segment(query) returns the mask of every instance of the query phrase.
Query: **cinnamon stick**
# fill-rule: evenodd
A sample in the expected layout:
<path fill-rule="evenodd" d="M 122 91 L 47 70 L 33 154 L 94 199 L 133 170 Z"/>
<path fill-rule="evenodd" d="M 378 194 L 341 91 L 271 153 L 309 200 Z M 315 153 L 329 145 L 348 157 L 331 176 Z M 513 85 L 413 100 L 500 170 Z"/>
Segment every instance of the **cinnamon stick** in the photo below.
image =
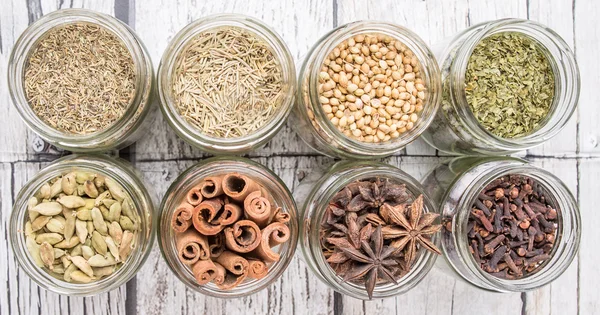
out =
<path fill-rule="evenodd" d="M 223 194 L 223 190 L 222 183 L 224 175 L 218 176 L 213 176 L 205 178 L 203 182 L 200 185 L 201 195 L 208 199 L 216 197 Z"/>
<path fill-rule="evenodd" d="M 200 191 L 200 187 L 196 186 L 189 190 L 186 195 L 186 200 L 190 205 L 195 206 L 201 203 L 203 199 L 203 197 Z"/>
<path fill-rule="evenodd" d="M 265 277 L 268 273 L 269 269 L 265 262 L 259 260 L 253 259 L 248 259 L 249 267 L 248 277 L 256 279 L 261 279 Z"/>
<path fill-rule="evenodd" d="M 269 222 L 271 215 L 271 204 L 268 199 L 262 196 L 263 194 L 260 189 L 256 191 L 252 192 L 244 199 L 244 211 L 246 218 L 251 220 L 255 222 L 260 228 L 264 228 Z"/>
<path fill-rule="evenodd" d="M 226 273 L 225 277 L 222 283 L 220 284 L 216 284 L 219 289 L 224 290 L 229 290 L 237 286 L 243 282 L 246 278 L 248 275 L 248 271 L 247 269 L 240 275 L 235 275 L 231 273 Z"/>
<path fill-rule="evenodd" d="M 214 263 L 210 260 L 201 260 L 197 262 L 192 266 L 192 272 L 198 284 L 203 285 L 208 283 L 213 280 L 217 273 L 217 268 Z"/>
<path fill-rule="evenodd" d="M 242 217 L 243 211 L 241 207 L 233 203 L 225 203 L 224 207 L 223 205 L 223 210 L 220 215 L 215 221 L 220 224 L 224 226 L 233 224 L 237 221 Z"/>
<path fill-rule="evenodd" d="M 172 227 L 176 233 L 182 233 L 186 231 L 192 224 L 192 216 L 194 207 L 186 202 L 182 202 L 175 210 L 172 219 Z"/>
<path fill-rule="evenodd" d="M 216 262 L 212 262 L 215 264 L 216 268 L 216 275 L 213 280 L 213 281 L 217 286 L 222 285 L 225 281 L 226 276 L 227 272 L 225 268 L 220 264 Z"/>
<path fill-rule="evenodd" d="M 261 231 L 257 224 L 250 220 L 242 220 L 237 222 L 231 227 L 225 228 L 224 232 L 225 236 L 225 244 L 227 248 L 238 253 L 248 253 L 258 247 L 261 241 Z"/>
<path fill-rule="evenodd" d="M 281 207 L 277 207 L 277 208 L 274 212 L 274 213 L 273 217 L 271 221 L 274 222 L 278 222 L 286 224 L 290 221 L 290 217 L 289 213 L 283 212 Z"/>
<path fill-rule="evenodd" d="M 224 242 L 224 238 L 223 234 L 219 233 L 219 234 L 213 236 L 211 241 L 210 239 L 209 242 L 210 255 L 211 259 L 214 259 L 221 255 L 221 254 L 225 249 Z"/>
<path fill-rule="evenodd" d="M 251 193 L 260 189 L 260 186 L 254 181 L 248 177 L 244 175 L 237 173 L 231 173 L 226 175 L 223 179 L 223 187 L 224 193 L 232 199 L 242 203 L 246 197 Z"/>
<path fill-rule="evenodd" d="M 199 233 L 193 229 L 191 229 L 177 236 L 177 246 L 178 254 L 180 261 L 186 264 L 191 265 L 195 263 L 199 260 L 206 260 L 210 258 L 210 250 L 207 238 Z"/>
<path fill-rule="evenodd" d="M 265 262 L 273 262 L 278 261 L 280 256 L 279 253 L 274 252 L 271 248 L 285 242 L 289 239 L 290 235 L 290 231 L 287 225 L 279 222 L 273 222 L 261 231 L 262 235 L 260 244 L 252 253 L 252 254 Z"/>
<path fill-rule="evenodd" d="M 241 275 L 245 273 L 247 274 L 249 265 L 248 266 L 248 261 L 244 258 L 230 251 L 224 251 L 220 256 L 216 258 L 216 262 L 220 264 L 231 273 L 235 275 Z"/>
<path fill-rule="evenodd" d="M 223 230 L 224 226 L 220 224 L 212 224 L 213 219 L 217 216 L 218 212 L 223 206 L 222 200 L 218 198 L 214 198 L 205 200 L 195 207 L 193 211 L 192 219 L 195 229 L 199 232 L 204 235 L 215 235 Z"/>

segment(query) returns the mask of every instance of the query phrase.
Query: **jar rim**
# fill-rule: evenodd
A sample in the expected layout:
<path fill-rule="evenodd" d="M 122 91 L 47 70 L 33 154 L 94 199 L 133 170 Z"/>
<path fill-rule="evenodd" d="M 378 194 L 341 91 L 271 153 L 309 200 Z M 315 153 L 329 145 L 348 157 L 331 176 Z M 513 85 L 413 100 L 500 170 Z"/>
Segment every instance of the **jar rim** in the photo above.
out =
<path fill-rule="evenodd" d="M 9 90 L 13 104 L 26 124 L 43 139 L 59 147 L 73 151 L 81 152 L 106 150 L 120 145 L 135 128 L 130 128 L 125 136 L 121 135 L 133 118 L 141 111 L 135 122 L 139 125 L 149 112 L 150 104 L 145 104 L 151 97 L 154 73 L 152 63 L 145 48 L 134 32 L 126 25 L 112 16 L 86 9 L 61 9 L 43 16 L 28 27 L 17 40 L 9 58 L 8 75 Z M 71 134 L 58 131 L 41 120 L 33 111 L 27 100 L 23 84 L 25 67 L 30 54 L 45 34 L 54 28 L 77 23 L 89 23 L 103 28 L 119 38 L 131 55 L 135 68 L 135 87 L 134 96 L 123 115 L 112 124 L 102 130 L 88 134 L 82 135 Z M 114 143 L 106 144 L 107 140 L 119 137 Z M 140 109 L 142 103 L 146 105 Z"/>
<path fill-rule="evenodd" d="M 56 293 L 77 296 L 89 296 L 94 295 L 112 290 L 124 284 L 136 275 L 150 254 L 155 238 L 154 228 L 156 224 L 156 217 L 154 213 L 154 205 L 148 192 L 140 179 L 124 161 L 103 155 L 82 155 L 74 154 L 60 158 L 40 171 L 22 187 L 18 194 L 9 220 L 10 224 L 10 244 L 20 266 L 25 272 L 36 284 L 45 289 Z M 37 192 L 41 185 L 59 174 L 63 174 L 74 169 L 92 171 L 108 176 L 116 181 L 129 194 L 141 221 L 140 226 L 135 242 L 136 246 L 130 254 L 125 263 L 117 268 L 114 273 L 98 281 L 94 281 L 86 284 L 71 283 L 55 277 L 35 264 L 25 244 L 24 224 L 26 220 L 27 200 Z"/>
<path fill-rule="evenodd" d="M 168 189 L 160 205 L 160 220 L 158 231 L 160 251 L 167 264 L 176 277 L 189 288 L 203 294 L 219 298 L 238 298 L 253 294 L 264 289 L 280 278 L 291 262 L 295 252 L 298 239 L 298 216 L 295 202 L 289 189 L 277 175 L 265 166 L 246 158 L 230 156 L 223 156 L 209 158 L 195 164 L 184 171 L 175 179 Z M 229 290 L 222 290 L 212 283 L 200 285 L 195 281 L 191 269 L 177 258 L 175 239 L 175 234 L 171 226 L 171 220 L 173 212 L 182 199 L 185 192 L 195 185 L 204 178 L 229 172 L 235 172 L 250 176 L 266 188 L 268 181 L 271 185 L 269 189 L 278 206 L 291 217 L 288 226 L 290 230 L 290 238 L 284 243 L 279 245 L 280 260 L 270 264 L 268 274 L 262 279 L 246 280 L 236 287 Z"/>
<path fill-rule="evenodd" d="M 515 151 L 515 146 L 519 149 L 525 149 L 540 143 L 556 135 L 566 124 L 574 113 L 578 102 L 580 91 L 580 78 L 579 69 L 574 54 L 562 37 L 551 29 L 539 23 L 528 20 L 512 18 L 506 18 L 488 22 L 484 22 L 471 27 L 480 30 L 469 35 L 459 49 L 456 59 L 452 61 L 450 68 L 453 75 L 448 76 L 450 97 L 453 101 L 451 103 L 457 113 L 457 117 L 463 126 L 472 133 L 489 141 L 494 145 L 508 151 Z M 555 80 L 555 93 L 549 113 L 544 117 L 540 126 L 532 132 L 522 137 L 510 138 L 499 137 L 486 129 L 479 122 L 469 107 L 464 88 L 467 67 L 469 59 L 477 45 L 486 37 L 503 32 L 510 32 L 522 34 L 537 44 L 552 67 Z M 553 124 L 549 121 L 555 114 L 559 114 L 559 121 Z"/>
<path fill-rule="evenodd" d="M 270 140 L 282 126 L 291 111 L 294 102 L 296 90 L 296 71 L 292 56 L 287 45 L 278 33 L 264 22 L 249 16 L 240 14 L 214 14 L 196 20 L 186 26 L 177 33 L 168 45 L 162 57 L 158 70 L 158 90 L 160 99 L 161 109 L 169 124 L 179 136 L 194 146 L 215 154 L 224 153 L 243 153 Z M 257 36 L 268 45 L 276 57 L 282 69 L 284 79 L 283 84 L 283 96 L 275 114 L 260 128 L 245 136 L 232 138 L 221 138 L 210 136 L 190 124 L 177 112 L 170 86 L 171 78 L 177 58 L 186 47 L 191 39 L 200 33 L 209 30 L 224 27 L 236 27 L 252 33 Z"/>
<path fill-rule="evenodd" d="M 302 206 L 304 215 L 302 219 L 304 225 L 302 229 L 311 233 L 301 239 L 302 252 L 310 266 L 320 279 L 332 286 L 335 290 L 358 299 L 369 300 L 368 296 L 363 285 L 343 281 L 327 263 L 322 251 L 319 238 L 320 225 L 324 217 L 329 200 L 346 185 L 356 180 L 376 178 L 378 177 L 388 179 L 406 185 L 407 189 L 414 197 L 422 194 L 424 198 L 424 208 L 427 213 L 437 213 L 436 206 L 418 181 L 408 174 L 396 167 L 380 162 L 352 161 L 354 162 L 342 161 L 332 166 L 329 172 L 318 180 Z M 420 283 L 433 267 L 438 255 L 420 248 L 418 255 L 408 273 L 397 279 L 398 284 L 390 283 L 376 286 L 372 298 L 385 298 L 405 293 Z M 440 232 L 432 236 L 432 241 L 436 246 L 440 247 Z M 323 187 L 327 187 L 323 190 L 318 190 Z M 335 179 L 331 176 L 335 174 Z"/>
<path fill-rule="evenodd" d="M 339 144 L 343 151 L 358 152 L 362 155 L 372 156 L 376 155 L 381 156 L 390 155 L 416 140 L 428 127 L 432 123 L 441 103 L 441 91 L 440 70 L 436 59 L 427 44 L 415 33 L 409 29 L 393 23 L 370 20 L 362 20 L 341 25 L 322 37 L 319 41 L 326 43 L 310 53 L 315 54 L 314 65 L 307 74 L 309 76 L 308 83 L 309 94 L 312 110 L 318 119 L 314 120 L 329 138 L 339 139 Z M 320 67 L 325 59 L 335 47 L 356 34 L 384 34 L 392 37 L 408 47 L 418 59 L 427 89 L 426 98 L 423 110 L 416 125 L 396 139 L 378 143 L 370 143 L 354 139 L 345 135 L 335 127 L 327 117 L 319 101 L 318 82 Z"/>
<path fill-rule="evenodd" d="M 460 257 L 467 266 L 470 273 L 495 291 L 510 292 L 520 292 L 535 289 L 550 283 L 566 270 L 574 258 L 580 241 L 580 233 L 566 232 L 564 227 L 568 226 L 573 229 L 580 226 L 580 216 L 576 201 L 564 183 L 550 172 L 533 166 L 520 159 L 511 158 L 516 164 L 505 164 L 496 166 L 493 170 L 489 170 L 472 178 L 471 183 L 458 202 L 452 230 L 458 232 L 452 236 L 455 242 L 455 248 L 461 253 Z M 489 274 L 479 267 L 469 249 L 467 238 L 467 225 L 471 206 L 483 188 L 495 179 L 506 175 L 522 175 L 532 178 L 538 182 L 551 198 L 559 215 L 559 219 L 556 239 L 551 253 L 552 257 L 543 263 L 535 273 L 519 279 L 510 280 L 499 278 Z M 485 167 L 486 162 L 480 162 L 465 170 L 463 174 L 480 167 Z M 464 279 L 481 288 L 481 285 L 466 277 L 454 266 L 453 267 Z M 444 253 L 448 252 L 445 243 L 442 241 Z M 442 204 L 446 202 L 448 195 L 442 200 Z M 455 182 L 450 186 L 449 191 L 453 189 Z"/>

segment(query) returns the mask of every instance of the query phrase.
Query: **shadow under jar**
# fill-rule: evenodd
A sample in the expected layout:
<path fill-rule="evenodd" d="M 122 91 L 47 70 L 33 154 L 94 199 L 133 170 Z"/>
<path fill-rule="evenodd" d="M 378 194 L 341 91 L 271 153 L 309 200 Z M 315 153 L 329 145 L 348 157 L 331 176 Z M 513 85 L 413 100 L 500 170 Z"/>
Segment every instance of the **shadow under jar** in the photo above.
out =
<path fill-rule="evenodd" d="M 520 159 L 505 157 L 463 157 L 451 160 L 437 167 L 425 179 L 424 186 L 438 205 L 444 227 L 442 231 L 442 246 L 448 266 L 441 266 L 477 287 L 498 292 L 524 292 L 547 285 L 559 277 L 568 267 L 577 254 L 581 233 L 581 220 L 576 201 L 564 184 L 551 173 L 535 167 Z M 490 227 L 486 228 L 482 221 L 473 214 L 492 202 Z M 518 178 L 526 178 L 526 185 L 515 184 L 521 182 Z M 529 245 L 529 238 L 532 234 L 535 240 Z M 504 211 L 505 200 L 510 210 Z M 520 241 L 522 231 L 526 240 Z M 515 186 L 519 192 L 510 192 Z M 495 262 L 491 262 L 493 256 L 497 256 Z M 537 238 L 541 231 L 544 237 Z M 518 275 L 513 270 L 523 273 Z"/>
<path fill-rule="evenodd" d="M 413 141 L 429 126 L 439 107 L 441 87 L 437 62 L 426 44 L 413 32 L 403 27 L 388 23 L 372 21 L 359 21 L 338 27 L 321 38 L 310 50 L 300 68 L 296 103 L 292 112 L 291 123 L 301 138 L 314 150 L 333 157 L 364 159 L 388 156 L 400 150 Z M 378 39 L 378 44 L 366 43 L 369 37 Z"/>
<path fill-rule="evenodd" d="M 112 290 L 124 284 L 134 276 L 142 266 L 149 254 L 154 241 L 155 216 L 153 203 L 149 194 L 135 169 L 126 161 L 101 155 L 70 155 L 56 161 L 38 173 L 22 188 L 17 196 L 10 219 L 10 240 L 13 251 L 20 266 L 30 278 L 42 288 L 61 294 L 79 296 L 91 296 Z M 71 283 L 64 280 L 63 275 L 49 270 L 47 266 L 41 267 L 36 263 L 36 259 L 29 250 L 25 235 L 30 232 L 28 227 L 30 220 L 29 202 L 32 197 L 45 194 L 43 185 L 55 178 L 78 172 L 76 186 L 82 186 L 84 181 L 79 179 L 86 174 L 97 174 L 113 180 L 115 186 L 120 188 L 132 206 L 128 211 L 124 210 L 118 211 L 122 217 L 127 213 L 132 219 L 127 220 L 132 226 L 122 225 L 123 236 L 126 232 L 133 234 L 133 238 L 122 237 L 120 243 L 116 241 L 118 246 L 125 243 L 125 239 L 132 244 L 127 250 L 131 250 L 124 261 L 116 263 L 109 263 L 105 266 L 96 266 L 93 262 L 94 272 L 105 267 L 117 266 L 109 275 L 95 276 L 90 283 L 77 282 L 74 278 Z M 65 252 L 62 258 L 70 256 L 80 256 L 71 252 L 82 243 L 78 242 L 78 246 L 62 247 Z M 56 234 L 51 232 L 50 227 L 47 225 L 35 233 L 38 237 L 41 233 Z M 115 237 L 111 228 L 109 233 L 105 231 L 101 233 L 103 237 L 111 236 L 114 241 Z M 77 220 L 81 219 L 92 224 L 92 219 L 78 215 Z M 76 209 L 77 214 L 81 211 L 89 211 L 86 206 Z M 73 232 L 73 238 L 80 238 L 79 232 Z M 37 197 L 40 203 L 46 202 L 41 197 Z M 40 213 L 36 219 L 40 219 L 45 216 Z M 103 219 L 105 223 L 111 224 L 111 220 Z M 66 212 L 51 217 L 55 219 Z M 91 240 L 91 236 L 86 233 L 89 238 L 86 242 Z M 67 228 L 63 220 L 63 229 Z M 76 190 L 74 196 L 79 195 Z M 61 190 L 60 196 L 65 193 Z M 90 248 L 94 245 L 88 244 Z"/>
<path fill-rule="evenodd" d="M 161 204 L 160 228 L 158 233 L 160 249 L 169 267 L 186 286 L 200 293 L 221 298 L 234 298 L 246 296 L 257 292 L 267 287 L 279 278 L 292 260 L 296 248 L 298 233 L 296 206 L 290 192 L 278 176 L 263 166 L 248 159 L 236 157 L 219 157 L 206 160 L 191 167 L 179 176 L 169 188 Z M 227 253 L 232 253 L 248 261 L 249 265 L 252 260 L 265 262 L 269 272 L 258 277 L 252 276 L 247 268 L 239 264 L 226 268 L 225 283 L 215 284 L 220 273 L 214 271 L 214 265 L 210 268 L 198 267 L 202 272 L 195 275 L 196 265 L 213 261 L 225 266 L 221 259 Z M 247 201 L 256 187 L 252 182 L 260 186 L 261 195 L 268 198 L 271 207 L 265 206 L 260 207 L 272 215 L 261 224 L 255 217 L 249 216 Z M 225 198 L 225 203 L 215 207 L 214 218 L 205 212 L 210 203 L 220 198 Z M 241 207 L 241 216 L 236 218 L 226 207 L 230 202 Z M 270 227 L 279 225 L 280 221 L 287 226 L 285 236 L 283 230 L 273 232 Z M 261 239 L 259 245 L 249 252 L 242 248 L 251 245 L 257 237 Z M 187 232 L 193 234 L 192 242 L 178 243 Z M 240 202 L 232 191 L 239 191 L 243 195 L 250 194 Z M 258 251 L 261 246 L 269 253 L 270 259 L 264 259 L 264 250 L 260 255 Z M 236 280 L 234 286 L 227 277 L 238 277 L 242 276 L 241 281 Z M 228 181 L 227 175 L 240 179 L 246 177 L 244 181 Z M 190 210 L 190 216 L 184 219 L 183 206 Z M 234 231 L 239 222 L 244 224 L 239 233 Z M 259 233 L 250 226 L 257 226 L 261 229 Z M 231 268 L 238 268 L 237 274 L 232 273 Z M 281 236 L 287 238 L 284 242 L 279 242 Z M 200 275 L 205 283 L 199 284 Z M 216 180 L 221 177 L 223 186 Z M 186 258 L 186 263 L 182 262 L 182 257 Z M 199 256 L 192 261 L 192 256 Z M 251 220 L 257 224 L 247 223 Z M 211 230 L 210 234 L 203 234 Z"/>
<path fill-rule="evenodd" d="M 151 60 L 144 46 L 136 34 L 128 26 L 112 16 L 84 9 L 64 9 L 47 14 L 28 27 L 16 42 L 9 59 L 8 74 L 9 90 L 13 103 L 25 123 L 44 140 L 58 147 L 75 152 L 96 152 L 125 147 L 133 143 L 143 135 L 150 115 L 156 107 L 152 105 L 154 73 Z M 68 80 L 79 80 L 78 89 L 90 84 L 95 87 L 87 87 L 86 94 L 96 87 L 103 87 L 101 98 L 111 98 L 111 102 L 83 105 L 86 97 L 76 100 L 63 100 L 53 105 L 51 99 L 43 99 L 41 104 L 48 106 L 64 106 L 70 108 L 81 106 L 82 111 L 89 110 L 95 117 L 81 117 L 69 122 L 58 122 L 59 127 L 54 127 L 44 121 L 32 107 L 25 87 L 26 71 L 30 65 L 29 58 L 35 53 L 39 43 L 52 36 L 54 32 L 71 27 L 85 27 L 94 28 L 95 35 L 90 34 L 80 40 L 86 43 L 82 49 L 84 51 L 92 46 L 92 42 L 101 47 L 93 54 L 94 58 L 102 58 L 104 52 L 101 52 L 103 43 L 95 41 L 98 31 L 103 32 L 117 41 L 114 45 L 123 45 L 132 60 L 132 91 L 125 91 L 130 94 L 125 101 L 126 105 L 113 117 L 109 117 L 110 111 L 109 107 L 120 101 L 119 96 L 110 94 L 116 86 L 104 86 L 103 78 L 94 77 L 95 83 L 90 83 L 90 73 L 80 79 L 72 77 Z M 69 126 L 88 118 L 90 124 L 95 124 L 97 127 L 88 131 L 69 132 L 59 129 L 65 126 Z M 97 65 L 96 73 L 120 73 L 116 69 L 122 66 L 113 64 L 105 60 L 105 64 Z M 85 56 L 86 60 L 73 61 L 79 64 L 70 68 L 75 73 L 85 66 L 89 69 L 90 56 Z M 76 59 L 72 56 L 62 56 L 57 53 L 49 57 L 45 57 L 42 62 L 57 62 L 53 58 L 65 60 Z M 41 91 L 63 89 L 61 82 L 48 87 L 40 87 Z M 63 96 L 73 94 L 72 90 L 57 93 Z M 54 73 L 60 76 L 66 70 L 62 69 Z M 64 118 L 65 112 L 56 115 Z M 62 44 L 70 41 L 64 38 Z M 102 122 L 110 118 L 110 123 Z"/>
<path fill-rule="evenodd" d="M 179 136 L 191 145 L 213 154 L 243 154 L 260 147 L 269 141 L 282 127 L 292 108 L 296 86 L 295 69 L 292 57 L 284 41 L 276 32 L 259 20 L 244 15 L 234 14 L 219 14 L 200 19 L 188 25 L 177 33 L 164 52 L 158 71 L 158 88 L 162 111 L 168 123 Z M 207 78 L 194 78 L 191 82 L 184 83 L 188 75 L 193 75 L 191 68 Z M 239 47 L 240 43 L 253 42 L 244 47 Z M 255 61 L 248 61 L 243 58 L 254 58 Z M 189 63 L 183 68 L 182 63 Z M 235 40 L 236 36 L 243 39 Z M 222 43 L 230 40 L 227 45 Z"/>
<path fill-rule="evenodd" d="M 324 253 L 323 227 L 327 225 L 328 216 L 332 205 L 340 206 L 335 200 L 339 193 L 351 184 L 366 182 L 376 183 L 378 178 L 388 189 L 397 185 L 404 185 L 402 201 L 396 204 L 392 198 L 385 198 L 384 205 L 377 209 L 370 209 L 366 221 L 371 224 L 371 239 L 377 232 L 377 226 L 382 226 L 382 230 L 391 228 L 402 233 L 390 236 L 384 231 L 384 244 L 382 253 L 386 253 L 398 240 L 405 245 L 397 259 L 405 258 L 411 243 L 404 243 L 403 236 L 412 235 L 410 230 L 399 225 L 382 212 L 387 204 L 401 207 L 408 221 L 415 219 L 424 226 L 421 233 L 411 232 L 417 235 L 423 235 L 428 244 L 439 251 L 439 226 L 434 204 L 426 194 L 418 181 L 399 169 L 383 163 L 341 161 L 324 170 L 316 170 L 307 176 L 294 191 L 294 197 L 301 206 L 300 236 L 299 243 L 302 250 L 304 260 L 316 276 L 331 288 L 343 294 L 364 300 L 390 297 L 405 293 L 417 285 L 428 273 L 434 265 L 437 255 L 434 251 L 426 250 L 422 243 L 418 242 L 411 264 L 400 266 L 401 260 L 396 260 L 393 265 L 386 264 L 391 270 L 400 271 L 394 274 L 395 283 L 384 278 L 383 273 L 379 275 L 371 295 L 366 288 L 367 275 L 363 278 L 345 281 L 343 276 L 337 273 L 345 268 L 338 264 L 335 271 Z M 414 205 L 415 199 L 421 200 L 420 218 L 413 218 L 409 213 Z M 336 222 L 352 230 L 343 217 L 349 218 L 350 208 L 346 206 L 344 215 Z M 363 221 L 364 211 L 360 211 L 357 221 L 361 229 L 361 235 L 365 233 Z M 387 195 L 385 188 L 375 192 L 375 198 Z M 351 237 L 348 231 L 348 235 L 330 234 L 330 237 Z M 376 241 L 366 239 L 367 243 L 376 248 Z M 359 269 L 356 265 L 345 272 Z M 353 199 L 358 198 L 358 193 L 353 193 Z M 389 258 L 396 257 L 396 251 Z M 363 255 L 368 256 L 368 249 Z"/>
<path fill-rule="evenodd" d="M 488 155 L 509 154 L 536 146 L 555 136 L 566 125 L 576 108 L 580 91 L 580 77 L 578 67 L 572 51 L 560 36 L 547 27 L 532 21 L 516 19 L 504 19 L 475 25 L 461 32 L 451 40 L 433 48 L 440 64 L 443 95 L 441 108 L 430 127 L 423 134 L 423 138 L 431 145 L 439 150 L 452 154 L 484 154 Z M 554 81 L 553 96 L 546 114 L 537 122 L 537 126 L 523 135 L 516 137 L 501 137 L 493 133 L 493 129 L 486 128 L 480 123 L 470 107 L 465 90 L 467 86 L 466 75 L 470 59 L 474 51 L 482 41 L 502 33 L 516 35 L 529 41 L 545 58 L 551 69 Z M 513 117 L 522 116 L 522 112 L 529 109 L 524 106 L 513 113 Z M 532 89 L 537 87 L 523 87 L 521 91 Z M 495 61 L 499 57 L 489 57 Z M 513 48 L 509 53 L 515 53 Z M 493 109 L 487 108 L 490 113 Z M 484 107 L 489 102 L 484 102 Z"/>

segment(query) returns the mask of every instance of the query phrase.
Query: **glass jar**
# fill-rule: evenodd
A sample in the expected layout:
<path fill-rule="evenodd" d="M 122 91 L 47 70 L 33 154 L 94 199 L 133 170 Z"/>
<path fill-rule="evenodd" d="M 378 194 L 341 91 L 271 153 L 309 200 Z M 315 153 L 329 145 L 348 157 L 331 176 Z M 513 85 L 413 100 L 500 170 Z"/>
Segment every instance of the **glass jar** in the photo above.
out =
<path fill-rule="evenodd" d="M 433 54 L 419 36 L 404 27 L 390 23 L 371 21 L 360 21 L 343 25 L 326 34 L 311 48 L 300 68 L 296 101 L 291 118 L 291 125 L 305 142 L 316 151 L 329 156 L 354 159 L 370 159 L 388 156 L 400 150 L 413 141 L 427 128 L 433 119 L 439 107 L 441 86 L 439 69 Z M 359 34 L 381 34 L 389 36 L 399 41 L 412 51 L 420 63 L 421 74 L 427 90 L 420 117 L 413 128 L 402 134 L 397 138 L 388 141 L 376 143 L 369 143 L 347 137 L 334 126 L 323 111 L 318 92 L 319 76 L 323 62 L 338 44 L 349 38 Z"/>
<path fill-rule="evenodd" d="M 461 278 L 480 288 L 501 292 L 521 292 L 535 289 L 548 284 L 560 276 L 567 268 L 576 256 L 579 247 L 581 232 L 581 219 L 576 201 L 566 186 L 557 177 L 545 170 L 537 168 L 520 159 L 505 157 L 461 157 L 449 161 L 439 166 L 426 176 L 424 183 L 425 188 L 437 205 L 445 226 L 442 230 L 442 250 L 450 268 L 440 267 L 451 270 Z M 519 174 L 527 176 L 538 182 L 551 198 L 558 213 L 558 227 L 554 244 L 549 261 L 544 263 L 534 274 L 515 280 L 508 280 L 495 277 L 482 270 L 471 253 L 467 235 L 468 230 L 467 225 L 473 203 L 485 186 L 495 179 L 507 174 Z"/>
<path fill-rule="evenodd" d="M 16 42 L 9 59 L 8 74 L 8 83 L 10 93 L 13 103 L 26 124 L 44 140 L 58 147 L 75 152 L 92 152 L 105 151 L 116 148 L 122 148 L 131 144 L 142 136 L 148 126 L 146 117 L 156 108 L 152 105 L 154 76 L 152 62 L 143 44 L 136 34 L 128 26 L 112 16 L 85 9 L 64 9 L 47 14 L 28 27 Z M 26 67 L 30 55 L 47 32 L 54 28 L 75 23 L 87 23 L 97 25 L 108 30 L 117 36 L 123 43 L 130 53 L 134 62 L 135 72 L 135 94 L 129 106 L 121 118 L 103 130 L 85 135 L 78 135 L 63 133 L 49 126 L 38 117 L 28 103 L 23 82 Z"/>
<path fill-rule="evenodd" d="M 160 207 L 161 211 L 158 233 L 159 243 L 162 254 L 173 273 L 188 287 L 203 294 L 221 298 L 237 298 L 253 294 L 267 287 L 279 278 L 285 270 L 294 256 L 298 235 L 298 229 L 296 205 L 290 192 L 278 176 L 267 168 L 249 159 L 238 157 L 227 157 L 223 156 L 207 159 L 189 168 L 176 178 L 167 191 Z M 280 254 L 280 259 L 269 266 L 268 274 L 260 280 L 246 280 L 236 287 L 228 290 L 219 289 L 213 282 L 203 285 L 198 285 L 190 267 L 179 261 L 175 238 L 175 233 L 172 227 L 172 218 L 174 212 L 190 189 L 198 185 L 201 180 L 210 176 L 216 176 L 233 172 L 248 176 L 270 192 L 275 204 L 280 207 L 283 213 L 288 213 L 290 217 L 288 224 L 290 231 L 290 238 L 286 242 L 279 245 L 273 249 Z"/>
<path fill-rule="evenodd" d="M 70 155 L 59 159 L 39 172 L 22 188 L 17 196 L 10 219 L 10 240 L 13 251 L 20 266 L 31 279 L 41 287 L 47 290 L 62 294 L 74 296 L 86 296 L 95 295 L 115 289 L 124 284 L 135 276 L 149 255 L 155 236 L 154 230 L 155 226 L 154 204 L 137 171 L 127 161 L 102 155 Z M 58 176 L 66 174 L 75 170 L 94 172 L 105 176 L 114 179 L 131 197 L 140 221 L 137 237 L 134 241 L 135 246 L 125 261 L 113 274 L 99 280 L 84 284 L 70 283 L 54 277 L 45 270 L 36 265 L 26 246 L 25 225 L 27 218 L 27 207 L 29 198 L 35 195 L 43 184 Z"/>
<path fill-rule="evenodd" d="M 442 43 L 434 49 L 440 63 L 443 97 L 441 109 L 431 125 L 423 134 L 423 138 L 431 145 L 439 150 L 452 154 L 508 154 L 527 149 L 540 144 L 556 135 L 566 124 L 576 109 L 580 90 L 580 77 L 578 67 L 572 51 L 562 38 L 552 30 L 536 22 L 518 19 L 503 19 L 475 25 L 461 32 L 448 43 Z M 549 113 L 540 123 L 541 127 L 526 136 L 515 138 L 501 138 L 487 131 L 477 120 L 470 109 L 465 92 L 465 77 L 467 65 L 472 52 L 483 38 L 502 32 L 517 32 L 535 40 L 540 46 L 551 66 L 555 76 L 555 94 Z"/>
<path fill-rule="evenodd" d="M 393 182 L 405 184 L 408 191 L 414 196 L 424 195 L 424 212 L 435 212 L 435 206 L 418 181 L 399 169 L 383 163 L 377 162 L 355 161 L 342 161 L 336 163 L 326 170 L 319 169 L 308 175 L 294 191 L 294 197 L 301 207 L 300 220 L 300 236 L 299 243 L 305 262 L 316 276 L 331 288 L 343 294 L 368 301 L 368 295 L 363 285 L 343 281 L 328 264 L 322 251 L 320 237 L 320 228 L 330 201 L 332 197 L 350 183 L 359 180 L 374 178 L 378 177 L 388 179 Z M 390 297 L 405 293 L 417 285 L 428 273 L 434 265 L 437 255 L 421 248 L 409 272 L 395 283 L 378 284 L 373 292 L 373 299 Z M 432 242 L 439 247 L 439 232 L 432 237 Z"/>
<path fill-rule="evenodd" d="M 169 124 L 178 135 L 191 145 L 213 154 L 243 154 L 260 147 L 269 141 L 282 127 L 291 110 L 295 94 L 295 69 L 291 53 L 281 37 L 271 28 L 259 20 L 241 14 L 218 14 L 196 20 L 177 33 L 171 41 L 165 51 L 161 60 L 158 71 L 158 90 L 163 114 Z M 255 131 L 245 136 L 232 138 L 216 138 L 203 133 L 189 123 L 178 113 L 172 93 L 172 75 L 175 70 L 177 57 L 185 50 L 189 41 L 202 32 L 212 29 L 223 27 L 236 27 L 249 31 L 268 44 L 271 48 L 282 68 L 282 92 L 284 96 L 275 114 L 261 127 Z"/>

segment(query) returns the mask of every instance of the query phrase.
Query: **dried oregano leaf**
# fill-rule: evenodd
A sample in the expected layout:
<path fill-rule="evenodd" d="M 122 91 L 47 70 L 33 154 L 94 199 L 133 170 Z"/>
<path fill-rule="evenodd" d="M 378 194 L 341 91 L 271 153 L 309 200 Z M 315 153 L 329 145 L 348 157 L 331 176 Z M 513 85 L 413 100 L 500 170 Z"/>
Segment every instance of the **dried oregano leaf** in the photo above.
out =
<path fill-rule="evenodd" d="M 469 59 L 465 80 L 465 90 L 467 101 L 471 110 L 481 125 L 492 134 L 504 138 L 515 138 L 527 135 L 539 128 L 542 120 L 547 116 L 553 101 L 555 85 L 554 74 L 549 61 L 543 52 L 540 44 L 524 34 L 512 32 L 503 32 L 485 38 L 478 43 Z"/>

